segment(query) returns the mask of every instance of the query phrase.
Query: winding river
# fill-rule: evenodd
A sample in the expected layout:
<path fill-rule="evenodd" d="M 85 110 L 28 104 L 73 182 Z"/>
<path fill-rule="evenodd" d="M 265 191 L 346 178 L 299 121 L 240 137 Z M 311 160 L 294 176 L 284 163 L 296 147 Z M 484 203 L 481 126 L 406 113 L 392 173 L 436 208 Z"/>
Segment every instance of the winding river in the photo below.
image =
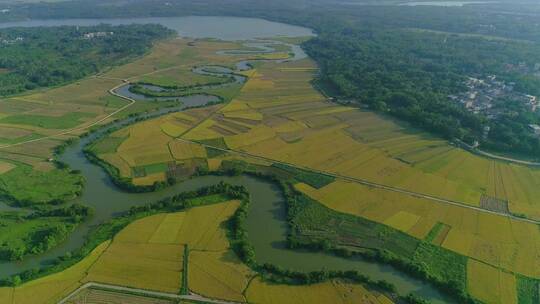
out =
<path fill-rule="evenodd" d="M 126 193 L 114 186 L 109 177 L 101 168 L 89 162 L 82 152 L 83 148 L 111 128 L 116 128 L 135 122 L 135 118 L 128 118 L 105 126 L 71 146 L 61 155 L 60 160 L 66 163 L 73 169 L 80 170 L 86 179 L 85 191 L 76 201 L 86 204 L 95 209 L 95 214 L 91 219 L 79 226 L 69 238 L 59 246 L 43 254 L 27 257 L 23 262 L 6 262 L 0 264 L 0 277 L 4 277 L 15 273 L 45 265 L 54 259 L 78 248 L 84 243 L 86 234 L 90 228 L 127 210 L 131 207 L 156 201 L 183 191 L 188 191 L 223 181 L 232 184 L 245 186 L 251 194 L 253 202 L 249 211 L 247 226 L 250 240 L 254 247 L 257 260 L 263 263 L 268 262 L 287 268 L 302 271 L 319 270 L 323 267 L 328 270 L 357 270 L 375 280 L 385 280 L 394 284 L 402 295 L 413 292 L 435 303 L 446 303 L 451 302 L 430 285 L 408 276 L 388 266 L 356 259 L 346 259 L 327 254 L 287 250 L 285 246 L 287 227 L 284 202 L 281 191 L 274 185 L 265 181 L 248 176 L 232 177 L 207 176 L 194 178 L 157 192 L 147 193 Z M 101 20 L 83 20 L 82 22 L 69 20 L 33 21 L 14 23 L 10 26 L 27 26 L 72 24 L 83 25 L 103 23 L 121 24 L 132 23 L 159 23 L 177 30 L 181 35 L 193 37 L 217 38 L 227 40 L 249 40 L 274 36 L 302 36 L 311 35 L 311 31 L 307 29 L 255 19 L 243 18 L 208 17 L 187 17 L 183 18 L 150 18 Z M 194 95 L 186 97 L 166 97 L 180 100 L 182 104 L 145 114 L 146 118 L 157 116 L 173 111 L 181 111 L 187 107 L 204 105 L 217 100 L 213 96 L 201 95 Z M 229 69 L 212 66 L 195 68 L 193 72 L 229 75 L 237 71 L 249 69 L 249 63 L 245 61 L 237 63 L 236 71 Z M 142 102 L 150 102 L 155 98 L 149 98 L 130 92 L 128 84 L 115 92 Z M 269 41 L 260 41 L 247 46 L 258 49 L 252 52 L 264 53 L 272 51 Z M 300 59 L 306 56 L 298 46 L 290 46 L 294 55 L 291 60 Z M 235 82 L 246 80 L 235 77 Z M 184 32 L 186 28 L 190 29 L 191 33 Z M 0 24 L 1 28 L 7 24 Z"/>

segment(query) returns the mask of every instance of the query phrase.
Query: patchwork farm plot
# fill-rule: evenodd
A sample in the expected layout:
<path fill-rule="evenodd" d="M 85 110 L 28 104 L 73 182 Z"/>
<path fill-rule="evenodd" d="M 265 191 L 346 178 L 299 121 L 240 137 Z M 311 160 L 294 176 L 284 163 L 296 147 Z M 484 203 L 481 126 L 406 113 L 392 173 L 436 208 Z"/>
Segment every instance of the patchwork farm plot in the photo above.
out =
<path fill-rule="evenodd" d="M 316 69 L 312 62 L 308 59 L 294 62 L 259 64 L 255 70 L 247 72 L 249 80 L 235 99 L 205 119 L 194 124 L 178 136 L 182 141 L 173 158 L 171 153 L 162 161 L 198 159 L 198 164 L 216 170 L 223 159 L 238 157 L 236 152 L 243 153 L 241 157 L 247 162 L 275 161 L 343 176 L 365 180 L 413 192 L 442 198 L 501 213 L 508 212 L 536 219 L 540 218 L 539 194 L 540 172 L 535 168 L 486 159 L 464 151 L 444 141 L 414 130 L 408 126 L 364 110 L 334 104 L 329 102 L 313 89 L 309 82 Z M 306 185 L 297 185 L 298 189 L 332 209 L 366 218 L 393 227 L 419 239 L 443 247 L 515 277 L 522 275 L 531 278 L 540 278 L 539 250 L 540 232 L 537 225 L 498 215 L 441 203 L 395 192 L 372 188 L 338 179 L 333 183 L 318 190 Z M 482 297 L 480 289 L 469 286 L 473 296 Z M 166 179 L 166 174 L 144 182 L 149 183 Z M 210 147 L 218 148 L 221 153 L 209 154 Z M 501 294 L 517 288 L 505 286 Z M 517 297 L 510 293 L 505 299 L 512 299 L 517 302 Z M 205 150 L 194 147 L 200 142 Z M 233 153 L 224 155 L 223 149 Z"/>
<path fill-rule="evenodd" d="M 310 59 L 298 61 L 257 63 L 255 69 L 244 73 L 250 80 L 241 88 L 211 92 L 231 101 L 227 104 L 175 113 L 142 122 L 117 131 L 89 147 L 98 157 L 116 167 L 120 176 L 130 178 L 135 185 L 147 185 L 191 175 L 199 170 L 217 170 L 224 160 L 236 159 L 267 166 L 273 163 L 331 173 L 339 177 L 322 183 L 297 183 L 296 189 L 333 210 L 357 216 L 397 229 L 422 242 L 434 244 L 466 257 L 467 289 L 476 298 L 489 302 L 514 303 L 538 289 L 540 274 L 540 230 L 537 225 L 514 219 L 351 182 L 348 178 L 361 179 L 421 194 L 434 196 L 501 213 L 505 212 L 540 220 L 540 169 L 486 159 L 466 152 L 444 141 L 414 130 L 408 126 L 368 111 L 330 103 L 310 85 L 317 68 Z M 338 281 L 303 287 L 268 284 L 262 281 L 231 252 L 225 233 L 219 226 L 239 207 L 237 201 L 192 209 L 187 212 L 157 215 L 137 221 L 126 228 L 111 242 L 98 247 L 91 256 L 64 272 L 16 287 L 0 289 L 0 303 L 46 303 L 56 301 L 85 282 L 94 281 L 117 285 L 179 294 L 186 277 L 191 291 L 222 300 L 261 303 L 279 303 L 285 296 L 300 303 L 324 303 L 328 294 L 346 304 L 359 297 L 370 303 L 388 303 L 387 299 L 371 293 L 360 286 Z M 158 44 L 148 56 L 95 78 L 90 78 L 64 87 L 8 99 L 0 104 L 0 162 L 0 191 L 21 200 L 44 201 L 68 197 L 80 189 L 80 181 L 66 170 L 54 169 L 49 159 L 53 149 L 71 136 L 52 136 L 64 130 L 92 125 L 127 103 L 108 94 L 108 90 L 124 81 L 145 82 L 168 86 L 188 86 L 223 80 L 191 73 L 192 67 L 208 64 L 230 66 L 249 55 L 220 55 L 216 51 L 241 48 L 239 43 L 177 39 Z M 118 117 L 154 108 L 161 104 L 136 104 Z M 285 58 L 285 52 L 261 56 L 268 59 Z M 20 146 L 16 144 L 43 137 L 45 139 Z M 187 277 L 184 250 L 189 252 Z M 50 185 L 63 185 L 61 190 Z"/>
<path fill-rule="evenodd" d="M 269 63 L 262 65 L 250 74 L 250 79 L 236 99 L 212 117 L 181 137 L 191 140 L 223 138 L 229 149 L 241 151 L 275 160 L 400 188 L 411 191 L 466 203 L 472 206 L 480 206 L 482 197 L 486 196 L 508 202 L 508 211 L 514 214 L 521 214 L 533 218 L 540 218 L 540 208 L 537 201 L 540 173 L 538 169 L 490 160 L 469 153 L 453 146 L 447 142 L 413 130 L 408 126 L 363 110 L 336 105 L 328 102 L 312 88 L 309 82 L 313 78 L 314 68 L 313 63 L 307 60 L 283 64 Z"/>
<path fill-rule="evenodd" d="M 54 181 L 54 176 L 63 175 L 63 182 L 56 181 L 56 185 L 65 185 L 66 190 L 59 192 L 48 191 L 46 187 L 34 188 L 35 200 L 44 202 L 51 197 L 61 199 L 72 195 L 78 179 L 68 180 L 73 177 L 64 170 L 58 170 L 50 160 L 53 155 L 54 149 L 68 139 L 85 132 L 84 128 L 101 121 L 105 123 L 110 120 L 102 120 L 117 110 L 127 105 L 128 101 L 109 94 L 109 90 L 121 84 L 126 80 L 135 82 L 140 81 L 162 84 L 173 83 L 178 86 L 189 86 L 195 84 L 222 81 L 220 77 L 202 76 L 191 72 L 191 68 L 211 62 L 229 66 L 245 57 L 218 55 L 216 51 L 226 49 L 242 49 L 242 43 L 215 42 L 206 40 L 195 41 L 179 39 L 175 39 L 158 43 L 150 54 L 129 64 L 118 67 L 98 77 L 90 77 L 66 86 L 0 100 L 0 159 L 16 167 L 13 172 L 31 171 L 30 177 L 23 179 L 16 179 L 22 175 L 9 176 L 9 181 L 22 185 L 32 185 Z M 136 104 L 114 117 L 124 117 L 130 114 L 151 110 L 167 104 L 146 102 Z M 20 196 L 19 189 L 13 189 L 9 184 L 0 183 L 0 192 L 16 199 Z M 216 90 L 209 93 L 220 95 L 227 101 L 239 88 L 234 86 L 231 88 Z M 172 124 L 163 127 L 173 135 L 180 130 Z M 119 159 L 107 158 L 116 165 L 122 167 Z M 0 171 L 0 179 L 8 177 L 3 175 L 7 172 Z M 74 130 L 70 134 L 60 135 L 69 130 Z"/>
<path fill-rule="evenodd" d="M 337 280 L 321 284 L 295 287 L 285 285 L 269 284 L 258 278 L 257 274 L 242 263 L 231 250 L 223 225 L 226 220 L 231 217 L 239 205 L 239 201 L 228 201 L 190 209 L 183 212 L 153 215 L 133 222 L 116 235 L 113 240 L 101 244 L 85 259 L 65 271 L 30 282 L 14 288 L 0 288 L 0 298 L 3 303 L 16 304 L 27 304 L 55 303 L 87 282 L 93 282 L 150 291 L 156 291 L 174 295 L 180 292 L 185 272 L 188 271 L 189 290 L 207 298 L 250 303 L 280 303 L 285 296 L 289 297 L 289 303 L 324 303 L 331 298 L 333 303 L 354 303 L 359 299 L 370 300 L 366 303 L 392 303 L 389 299 L 380 294 L 370 292 L 360 285 Z M 91 301 L 112 301 L 120 299 L 127 299 L 146 304 L 149 298 L 123 295 L 102 290 L 84 289 L 68 299 L 66 303 L 82 303 L 80 299 Z M 189 255 L 185 256 L 184 246 L 188 247 Z M 187 257 L 188 270 L 183 269 Z M 154 299 L 152 303 L 169 301 Z"/>
<path fill-rule="evenodd" d="M 47 202 L 54 199 L 63 199 L 74 196 L 74 192 L 80 190 L 80 177 L 72 174 L 67 170 L 57 169 L 50 160 L 55 148 L 74 135 L 80 134 L 82 130 L 74 131 L 72 135 L 57 135 L 71 129 L 76 129 L 90 125 L 97 121 L 101 120 L 126 103 L 115 97 L 110 96 L 107 91 L 120 82 L 94 78 L 90 78 L 67 86 L 27 95 L 0 100 L 0 158 L 16 167 L 10 171 L 1 173 L 0 177 L 4 182 L 0 183 L 0 192 L 16 202 Z"/>

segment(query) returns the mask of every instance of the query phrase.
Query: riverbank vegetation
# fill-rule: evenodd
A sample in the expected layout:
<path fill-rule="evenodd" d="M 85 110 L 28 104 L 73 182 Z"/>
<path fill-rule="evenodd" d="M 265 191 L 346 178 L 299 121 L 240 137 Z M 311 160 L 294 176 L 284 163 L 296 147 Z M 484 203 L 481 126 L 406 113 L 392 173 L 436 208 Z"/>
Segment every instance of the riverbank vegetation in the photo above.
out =
<path fill-rule="evenodd" d="M 131 92 L 149 97 L 169 97 L 186 96 L 196 94 L 198 89 L 203 89 L 208 86 L 217 86 L 229 84 L 236 82 L 234 78 L 225 76 L 221 77 L 212 77 L 218 79 L 216 80 L 211 78 L 207 76 L 208 78 L 205 83 L 198 83 L 190 85 L 183 86 L 175 85 L 162 85 L 158 83 L 164 82 L 159 80 L 155 82 L 138 82 L 129 88 Z"/>
<path fill-rule="evenodd" d="M 232 49 L 243 48 L 237 43 L 202 41 L 195 42 L 186 40 L 176 39 L 158 43 L 147 56 L 109 71 L 101 78 L 88 78 L 72 84 L 28 95 L 3 99 L 0 111 L 2 126 L 0 130 L 0 157 L 5 160 L 0 168 L 0 195 L 13 205 L 23 206 L 48 203 L 59 203 L 73 198 L 81 192 L 83 182 L 81 176 L 74 172 L 56 166 L 54 153 L 71 137 L 67 135 L 52 137 L 68 128 L 76 128 L 89 125 L 104 118 L 114 111 L 126 105 L 128 101 L 109 95 L 108 90 L 122 83 L 121 79 L 133 77 L 149 78 L 154 77 L 166 77 L 181 87 L 193 81 L 182 78 L 185 73 L 192 73 L 191 68 L 214 58 L 222 58 L 225 65 L 233 62 L 226 56 L 216 56 L 215 52 L 223 47 Z M 133 39 L 146 39 L 149 45 L 145 47 L 138 47 L 137 52 L 148 48 L 156 38 L 150 38 L 163 28 L 150 27 L 148 35 L 141 38 L 126 37 L 130 29 L 136 32 L 145 30 L 144 26 L 123 27 L 116 38 L 123 39 L 121 43 L 133 42 Z M 168 102 L 140 102 L 120 113 L 119 118 L 167 106 Z M 242 85 L 234 85 L 208 89 L 208 94 L 218 96 L 224 101 L 228 101 L 237 94 Z M 175 125 L 182 125 L 181 121 L 166 124 L 163 129 L 174 134 L 180 130 Z M 170 66 L 185 65 L 176 69 L 182 73 L 170 75 Z M 204 52 L 193 52 L 194 45 L 204 48 Z M 84 130 L 76 130 L 73 135 L 81 134 Z M 69 28 L 61 29 L 67 32 L 76 30 Z M 205 76 L 196 81 L 212 79 Z M 134 57 L 123 58 L 122 63 Z M 122 164 L 118 159 L 115 165 Z M 122 53 L 128 51 L 121 48 Z M 37 31 L 35 28 L 27 31 Z M 99 45 L 105 43 L 96 41 Z M 54 30 L 49 28 L 48 33 Z"/>
<path fill-rule="evenodd" d="M 46 171 L 41 171 L 33 170 L 31 166 L 21 163 L 13 163 L 15 167 L 8 172 L 0 174 L 0 196 L 5 199 L 8 204 L 15 206 L 24 207 L 43 204 L 50 204 L 57 205 L 74 198 L 81 193 L 83 186 L 83 178 L 76 172 L 71 171 L 67 169 L 54 169 Z"/>
<path fill-rule="evenodd" d="M 268 179 L 279 184 L 284 194 L 287 212 L 288 226 L 287 246 L 291 249 L 305 249 L 316 252 L 321 251 L 347 258 L 360 257 L 372 261 L 391 265 L 411 275 L 433 283 L 443 292 L 463 303 L 477 303 L 468 293 L 466 284 L 467 272 L 467 258 L 442 248 L 417 239 L 392 228 L 354 216 L 333 211 L 294 189 L 297 177 L 306 174 L 301 172 L 288 178 L 283 178 L 283 174 L 270 167 L 250 165 L 240 161 L 224 161 L 221 169 L 223 173 L 252 174 Z M 232 221 L 233 233 L 233 247 L 243 261 L 254 268 L 260 267 L 269 279 L 290 284 L 311 284 L 335 277 L 347 278 L 360 281 L 374 288 L 393 289 L 382 282 L 374 282 L 353 271 L 346 272 L 326 271 L 316 274 L 303 274 L 270 265 L 256 265 L 256 256 L 247 239 L 245 223 L 248 205 L 242 205 Z"/>
<path fill-rule="evenodd" d="M 322 277 L 315 279 L 315 274 L 309 275 L 317 281 L 327 281 L 315 285 L 297 286 L 289 286 L 282 284 L 270 284 L 259 278 L 255 278 L 258 274 L 241 263 L 230 250 L 226 232 L 223 227 L 226 222 L 236 211 L 241 201 L 248 203 L 249 195 L 243 187 L 226 185 L 222 183 L 195 191 L 183 193 L 144 206 L 132 208 L 129 213 L 102 225 L 91 235 L 87 243 L 102 244 L 92 251 L 91 255 L 73 266 L 57 274 L 26 283 L 14 288 L 0 288 L 0 297 L 19 292 L 33 290 L 31 286 L 41 286 L 40 293 L 32 295 L 33 303 L 45 303 L 52 298 L 58 300 L 85 282 L 90 281 L 151 290 L 177 293 L 181 285 L 183 275 L 188 275 L 188 285 L 190 290 L 210 298 L 234 301 L 251 301 L 251 297 L 258 299 L 264 299 L 262 303 L 274 303 L 286 292 L 292 295 L 298 294 L 298 300 L 311 297 L 307 291 L 324 290 L 321 294 L 324 299 L 338 293 L 344 304 L 350 296 L 360 296 L 369 298 L 377 303 L 388 298 L 376 291 L 367 290 L 362 286 L 343 279 L 328 281 Z M 189 245 L 189 274 L 183 273 L 184 257 L 184 245 Z M 65 284 L 64 278 L 71 273 L 78 278 L 78 283 Z M 64 284 L 62 290 L 47 288 L 51 284 Z M 126 275 L 126 271 L 132 271 L 137 268 L 139 275 Z M 115 238 L 109 243 L 101 239 L 106 236 Z M 252 288 L 250 283 L 253 279 L 257 280 L 256 286 Z M 23 300 L 14 302 L 18 304 L 29 303 Z M 13 280 L 20 284 L 21 277 Z M 78 272 L 83 265 L 85 265 L 82 273 Z M 87 259 L 92 259 L 92 263 L 86 263 Z M 280 274 L 274 273 L 274 280 Z M 156 277 L 152 281 L 147 278 Z"/>
<path fill-rule="evenodd" d="M 0 260 L 22 260 L 26 255 L 42 253 L 54 247 L 66 239 L 76 226 L 91 216 L 91 210 L 87 207 L 79 205 L 70 205 L 72 206 L 47 210 L 45 209 L 39 211 L 31 212 L 18 211 L 0 213 Z"/>
<path fill-rule="evenodd" d="M 358 255 L 384 263 L 388 263 L 410 274 L 435 283 L 441 290 L 453 295 L 461 302 L 474 302 L 467 292 L 466 280 L 467 258 L 443 248 L 424 242 L 399 231 L 361 218 L 335 212 L 288 186 L 285 193 L 288 201 L 289 219 L 291 230 L 288 240 L 289 248 L 309 248 L 317 250 L 324 250 L 348 257 Z"/>

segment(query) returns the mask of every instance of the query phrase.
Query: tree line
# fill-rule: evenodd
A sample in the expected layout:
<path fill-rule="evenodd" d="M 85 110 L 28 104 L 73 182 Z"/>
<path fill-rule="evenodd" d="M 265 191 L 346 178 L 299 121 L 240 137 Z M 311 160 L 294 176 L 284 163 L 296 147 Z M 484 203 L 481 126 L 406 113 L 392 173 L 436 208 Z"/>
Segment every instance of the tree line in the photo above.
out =
<path fill-rule="evenodd" d="M 54 86 L 77 80 L 100 71 L 109 66 L 124 63 L 133 57 L 142 55 L 148 51 L 154 41 L 172 35 L 172 32 L 161 25 L 126 25 L 118 26 L 102 25 L 86 27 L 65 26 L 55 27 L 21 28 L 12 28 L 0 29 L 0 92 L 0 96 L 11 95 L 38 88 Z M 84 36 L 92 33 L 104 33 L 99 36 Z"/>

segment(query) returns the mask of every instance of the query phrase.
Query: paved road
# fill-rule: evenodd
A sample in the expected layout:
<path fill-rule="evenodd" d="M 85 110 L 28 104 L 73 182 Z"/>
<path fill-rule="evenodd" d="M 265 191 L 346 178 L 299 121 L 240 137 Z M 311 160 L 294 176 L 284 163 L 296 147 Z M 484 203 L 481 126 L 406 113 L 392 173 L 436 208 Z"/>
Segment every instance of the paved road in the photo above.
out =
<path fill-rule="evenodd" d="M 399 188 L 371 182 L 367 180 L 324 171 L 318 170 L 268 158 L 241 151 L 221 148 L 181 138 L 177 138 L 177 140 L 194 144 L 202 145 L 202 146 L 242 156 L 261 160 L 269 162 L 281 164 L 300 169 L 330 176 L 344 180 L 357 183 L 371 187 L 399 193 L 415 197 L 460 207 L 495 215 L 502 216 L 518 221 L 539 225 L 540 221 L 519 217 L 509 214 L 484 209 L 466 204 L 467 203 L 447 199 Z"/>
<path fill-rule="evenodd" d="M 473 153 L 490 158 L 519 164 L 524 165 L 538 167 L 540 166 L 540 162 L 535 162 L 517 159 L 502 156 L 483 151 L 457 139 L 456 140 L 458 144 L 463 146 L 463 148 Z"/>
<path fill-rule="evenodd" d="M 127 287 L 93 282 L 89 282 L 81 286 L 57 303 L 60 304 L 65 304 L 73 296 L 87 288 L 97 288 L 109 290 L 116 291 L 120 293 L 135 294 L 143 296 L 157 297 L 162 298 L 186 300 L 199 301 L 207 303 L 222 304 L 240 304 L 240 302 L 236 302 L 219 300 L 209 298 L 193 293 L 186 295 L 181 295 L 169 293 L 153 291 L 135 288 L 131 288 Z"/>

